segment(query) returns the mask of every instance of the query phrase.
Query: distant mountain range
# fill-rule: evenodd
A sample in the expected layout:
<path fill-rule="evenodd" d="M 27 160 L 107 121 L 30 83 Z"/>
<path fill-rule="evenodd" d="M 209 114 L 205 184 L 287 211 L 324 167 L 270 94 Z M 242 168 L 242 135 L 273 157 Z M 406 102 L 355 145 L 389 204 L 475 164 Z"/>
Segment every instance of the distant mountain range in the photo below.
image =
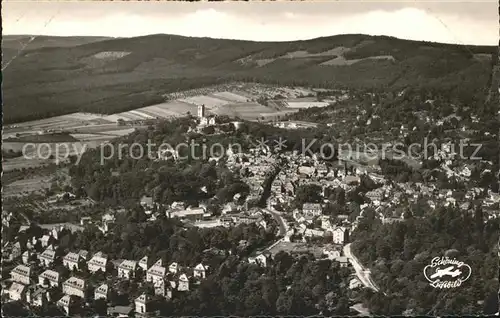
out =
<path fill-rule="evenodd" d="M 29 36 L 4 36 L 2 44 L 3 56 L 2 69 L 13 57 L 17 56 L 3 72 L 3 87 L 4 121 L 8 123 L 40 118 L 78 111 L 113 113 L 132 109 L 160 102 L 165 93 L 233 81 L 251 81 L 284 85 L 300 85 L 330 88 L 401 88 L 409 86 L 428 87 L 458 91 L 480 89 L 487 86 L 491 75 L 492 57 L 498 53 L 495 46 L 467 46 L 403 40 L 387 36 L 342 35 L 290 42 L 261 42 L 187 37 L 161 34 L 130 38 L 84 37 L 58 37 L 42 36 L 33 38 Z"/>

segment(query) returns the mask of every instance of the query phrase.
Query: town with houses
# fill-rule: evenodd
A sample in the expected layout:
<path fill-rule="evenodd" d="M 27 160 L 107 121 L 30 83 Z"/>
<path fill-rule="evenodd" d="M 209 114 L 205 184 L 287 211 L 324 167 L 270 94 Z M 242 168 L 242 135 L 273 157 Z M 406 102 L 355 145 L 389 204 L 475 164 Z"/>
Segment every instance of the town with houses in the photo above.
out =
<path fill-rule="evenodd" d="M 149 222 L 156 222 L 162 212 L 168 218 L 177 218 L 188 226 L 200 228 L 229 227 L 253 223 L 265 229 L 269 226 L 269 217 L 278 224 L 279 231 L 278 240 L 271 245 L 252 254 L 246 261 L 265 268 L 277 252 L 285 250 L 295 255 L 312 251 L 320 258 L 330 259 L 351 270 L 352 274 L 348 289 L 365 287 L 377 290 L 376 285 L 350 250 L 350 234 L 354 232 L 366 213 L 371 213 L 384 223 L 405 222 L 405 211 L 399 207 L 422 201 L 432 209 L 441 206 L 457 206 L 465 212 L 469 211 L 469 202 L 483 194 L 482 206 L 489 219 L 498 217 L 498 210 L 492 208 L 500 203 L 500 195 L 480 188 L 471 188 L 459 197 L 454 191 L 441 189 L 431 183 L 424 184 L 418 182 L 396 183 L 386 179 L 378 166 L 349 165 L 345 162 L 327 163 L 316 155 L 308 156 L 297 151 L 285 151 L 277 152 L 268 146 L 252 148 L 248 153 L 237 153 L 228 148 L 225 158 L 227 167 L 238 172 L 251 191 L 243 203 L 238 193 L 234 196 L 233 201 L 224 205 L 220 215 L 213 216 L 204 204 L 192 208 L 183 202 L 175 202 L 161 212 L 152 196 L 144 195 L 139 202 Z M 212 269 L 206 264 L 200 263 L 193 267 L 186 267 L 172 260 L 153 259 L 145 253 L 141 259 L 111 259 L 101 251 L 91 254 L 85 250 L 60 250 L 58 235 L 62 230 L 81 231 L 91 224 L 96 225 L 104 235 L 113 231 L 116 212 L 105 212 L 98 221 L 89 217 L 82 217 L 79 224 L 42 224 L 43 235 L 30 238 L 24 246 L 18 241 L 4 242 L 2 257 L 4 263 L 10 264 L 8 277 L 2 276 L 2 296 L 5 301 L 21 302 L 29 308 L 42 306 L 48 302 L 56 303 L 62 314 L 73 315 L 89 305 L 88 301 L 102 299 L 106 305 L 108 315 L 121 317 L 153 315 L 149 306 L 152 295 L 168 300 L 193 290 L 208 276 Z M 363 203 L 359 207 L 359 214 L 354 218 L 346 214 L 333 214 L 327 211 L 332 193 L 341 193 L 341 198 L 368 179 L 378 186 L 364 193 Z M 109 295 L 122 280 L 153 285 L 153 295 L 142 293 L 127 305 L 116 306 L 109 302 Z M 472 174 L 468 166 L 451 168 L 454 155 L 448 147 L 435 154 L 444 158 L 442 167 L 448 175 L 466 180 Z M 304 202 L 298 206 L 293 204 L 297 198 L 299 189 L 304 187 L 318 190 L 314 202 Z M 200 127 L 217 126 L 215 116 L 207 117 L 203 105 L 199 105 L 197 122 Z M 73 193 L 60 193 L 48 199 L 48 203 L 55 204 L 64 197 L 71 201 L 76 198 Z M 265 200 L 265 208 L 249 207 L 248 202 L 254 200 Z M 8 227 L 12 212 L 2 214 L 2 224 Z M 100 277 L 97 279 L 84 279 L 78 274 L 84 271 Z M 28 230 L 29 226 L 21 226 L 20 232 Z M 419 213 L 412 211 L 415 216 Z"/>

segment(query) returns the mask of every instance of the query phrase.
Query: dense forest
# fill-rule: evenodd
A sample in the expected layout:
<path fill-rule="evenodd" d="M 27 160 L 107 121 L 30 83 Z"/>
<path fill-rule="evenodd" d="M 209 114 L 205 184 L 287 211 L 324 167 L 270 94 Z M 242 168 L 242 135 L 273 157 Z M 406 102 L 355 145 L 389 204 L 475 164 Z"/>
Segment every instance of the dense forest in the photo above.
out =
<path fill-rule="evenodd" d="M 164 94 L 236 81 L 295 86 L 317 87 L 333 89 L 346 88 L 360 88 L 401 89 L 411 87 L 431 88 L 445 92 L 463 94 L 488 86 L 493 60 L 490 56 L 496 56 L 497 52 L 495 47 L 453 45 L 396 39 L 391 37 L 352 34 L 325 37 L 303 41 L 283 42 L 259 42 L 187 37 L 168 35 L 152 35 L 133 38 L 111 39 L 76 46 L 46 47 L 35 47 L 22 53 L 4 70 L 3 95 L 5 108 L 4 121 L 8 123 L 30 120 L 80 111 L 112 114 L 162 102 Z M 347 48 L 342 57 L 347 61 L 357 60 L 352 64 L 330 65 L 323 64 L 337 55 L 300 58 L 281 58 L 289 53 L 304 51 L 310 54 L 321 53 L 341 47 Z M 120 52 L 130 52 L 125 57 L 109 61 L 96 61 L 93 56 L 103 51 Z M 375 56 L 391 56 L 393 60 L 369 58 Z M 270 63 L 260 66 L 259 60 L 271 59 Z M 16 51 L 8 47 L 7 55 Z"/>
<path fill-rule="evenodd" d="M 370 267 L 373 277 L 383 292 L 367 295 L 365 302 L 374 314 L 383 315 L 399 315 L 403 313 L 421 315 L 471 315 L 486 311 L 491 313 L 491 302 L 498 291 L 498 252 L 493 248 L 498 242 L 499 220 L 493 219 L 485 222 L 480 206 L 472 214 L 463 212 L 458 209 L 442 207 L 424 218 L 413 217 L 411 213 L 407 213 L 405 222 L 397 222 L 390 224 L 384 224 L 372 218 L 364 219 L 353 234 L 353 250 L 362 262 Z M 423 269 L 433 257 L 444 255 L 457 258 L 469 265 L 472 269 L 472 276 L 458 288 L 445 290 L 432 288 L 423 275 Z"/>

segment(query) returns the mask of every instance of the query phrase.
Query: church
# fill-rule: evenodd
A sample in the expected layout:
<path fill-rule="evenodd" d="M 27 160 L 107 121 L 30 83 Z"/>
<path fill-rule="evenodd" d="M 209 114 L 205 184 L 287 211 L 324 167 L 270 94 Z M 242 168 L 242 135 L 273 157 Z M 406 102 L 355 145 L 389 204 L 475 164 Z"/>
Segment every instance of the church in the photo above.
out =
<path fill-rule="evenodd" d="M 205 105 L 203 104 L 198 106 L 198 117 L 200 126 L 208 126 L 215 125 L 216 123 L 215 116 L 206 116 L 206 112 Z"/>

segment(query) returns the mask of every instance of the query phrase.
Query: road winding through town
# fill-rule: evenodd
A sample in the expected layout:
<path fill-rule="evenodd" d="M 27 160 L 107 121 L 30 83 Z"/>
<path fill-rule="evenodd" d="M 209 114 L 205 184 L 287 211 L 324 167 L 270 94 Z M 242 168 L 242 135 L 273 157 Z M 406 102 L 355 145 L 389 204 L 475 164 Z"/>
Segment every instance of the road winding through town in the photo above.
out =
<path fill-rule="evenodd" d="M 352 253 L 351 248 L 351 242 L 343 247 L 344 254 L 349 260 L 355 270 L 358 279 L 362 282 L 365 287 L 370 288 L 375 291 L 379 291 L 379 289 L 373 281 L 370 275 L 371 275 L 370 270 L 365 268 L 359 261 L 356 256 Z"/>
<path fill-rule="evenodd" d="M 279 212 L 270 208 L 267 208 L 263 210 L 266 211 L 264 212 L 271 214 L 276 221 L 278 222 L 279 228 L 279 235 L 281 236 L 285 236 L 288 229 L 288 227 L 285 221 Z"/>

